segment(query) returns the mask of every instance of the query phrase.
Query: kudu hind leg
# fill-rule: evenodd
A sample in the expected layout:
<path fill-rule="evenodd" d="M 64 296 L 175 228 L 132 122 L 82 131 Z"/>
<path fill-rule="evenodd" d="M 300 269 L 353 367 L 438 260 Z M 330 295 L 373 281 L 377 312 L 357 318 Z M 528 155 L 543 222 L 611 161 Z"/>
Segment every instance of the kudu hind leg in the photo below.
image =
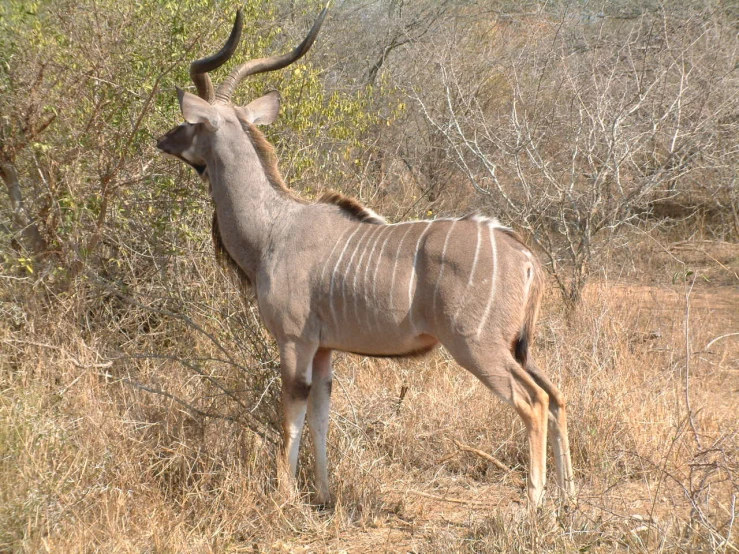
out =
<path fill-rule="evenodd" d="M 549 399 L 546 393 L 520 365 L 506 348 L 490 349 L 482 362 L 479 357 L 463 356 L 454 356 L 458 363 L 470 371 L 498 396 L 514 408 L 525 424 L 528 434 L 530 467 L 527 491 L 531 508 L 537 508 L 542 502 L 546 478 L 547 418 Z"/>
<path fill-rule="evenodd" d="M 550 401 L 549 408 L 549 424 L 550 440 L 553 450 L 555 462 L 557 481 L 563 499 L 571 498 L 575 496 L 574 480 L 568 435 L 566 408 L 566 403 L 561 392 L 535 364 L 529 359 L 526 364 L 525 369 L 534 380 L 549 396 Z"/>
<path fill-rule="evenodd" d="M 319 349 L 313 358 L 312 373 L 312 383 L 308 400 L 307 417 L 314 450 L 316 496 L 315 503 L 319 505 L 327 504 L 330 500 L 327 459 L 327 438 L 332 380 L 331 357 L 331 350 Z"/>
<path fill-rule="evenodd" d="M 305 346 L 290 343 L 280 346 L 280 355 L 282 386 L 283 434 L 283 445 L 281 453 L 278 459 L 278 484 L 282 493 L 290 498 L 296 495 L 295 481 L 301 436 L 306 414 L 309 394 L 311 389 L 312 369 L 312 359 L 316 348 L 311 349 Z"/>

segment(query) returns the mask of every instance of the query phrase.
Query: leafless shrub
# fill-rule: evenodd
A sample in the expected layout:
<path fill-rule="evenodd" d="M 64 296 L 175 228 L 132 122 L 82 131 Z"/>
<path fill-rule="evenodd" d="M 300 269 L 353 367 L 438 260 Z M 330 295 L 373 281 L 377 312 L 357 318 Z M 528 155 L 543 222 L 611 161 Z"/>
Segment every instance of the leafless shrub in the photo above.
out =
<path fill-rule="evenodd" d="M 239 290 L 213 262 L 208 197 L 190 175 L 158 159 L 150 148 L 151 136 L 172 123 L 166 104 L 149 110 L 121 165 L 120 148 L 127 144 L 151 87 L 168 65 L 152 64 L 144 83 L 131 81 L 130 64 L 146 61 L 123 49 L 133 27 L 165 41 L 144 44 L 156 59 L 174 43 L 181 11 L 162 34 L 152 32 L 134 4 L 118 4 L 93 38 L 94 22 L 86 13 L 74 27 L 72 1 L 51 6 L 80 43 L 80 66 L 54 57 L 32 95 L 41 68 L 36 49 L 30 47 L 0 70 L 1 162 L 14 164 L 26 211 L 17 212 L 12 179 L 0 198 L 0 543 L 0 551 L 391 551 L 652 552 L 735 552 L 739 438 L 736 429 L 737 245 L 695 240 L 737 233 L 735 70 L 729 71 L 736 41 L 723 10 L 695 12 L 695 4 L 615 18 L 552 18 L 532 4 L 515 12 L 450 2 L 425 33 L 387 53 L 375 77 L 383 118 L 357 162 L 327 148 L 325 160 L 357 171 L 345 188 L 395 219 L 454 213 L 479 207 L 528 230 L 546 251 L 561 287 L 570 290 L 573 268 L 582 263 L 581 302 L 568 310 L 551 294 L 542 313 L 535 356 L 570 401 L 571 435 L 579 503 L 567 513 L 551 502 L 533 522 L 519 504 L 527 456 L 518 419 L 443 353 L 408 362 L 337 355 L 329 449 L 338 503 L 325 513 L 305 504 L 284 505 L 273 489 L 277 398 L 274 347 Z M 675 222 L 678 244 L 655 242 L 667 233 L 622 231 L 653 218 Z M 334 55 L 352 57 L 351 22 L 358 8 L 346 5 Z M 52 104 L 89 109 L 80 121 L 62 111 L 46 126 Z M 327 63 L 325 80 L 344 87 L 352 73 Z M 634 254 L 625 270 L 609 252 L 626 241 Z M 366 47 L 362 78 L 384 50 Z M 103 176 L 116 167 L 107 190 L 107 210 L 100 210 Z M 46 244 L 39 250 L 25 230 L 34 223 Z M 300 489 L 308 498 L 311 471 L 300 475 Z M 411 20 L 417 4 L 395 2 Z M 423 50 L 433 37 L 442 50 Z M 419 99 L 410 102 L 393 84 Z M 405 81 L 389 80 L 403 68 Z"/>
<path fill-rule="evenodd" d="M 736 184 L 738 84 L 735 70 L 737 47 L 732 22 L 712 7 L 682 11 L 658 10 L 627 19 L 569 11 L 557 18 L 543 13 L 455 29 L 446 35 L 440 47 L 417 55 L 432 60 L 408 82 L 400 80 L 430 125 L 429 136 L 444 137 L 444 151 L 486 206 L 526 232 L 540 246 L 561 291 L 570 302 L 576 302 L 589 275 L 596 270 L 604 253 L 624 245 L 624 230 L 651 217 L 680 219 L 702 210 L 712 211 L 719 237 L 732 232 Z"/>

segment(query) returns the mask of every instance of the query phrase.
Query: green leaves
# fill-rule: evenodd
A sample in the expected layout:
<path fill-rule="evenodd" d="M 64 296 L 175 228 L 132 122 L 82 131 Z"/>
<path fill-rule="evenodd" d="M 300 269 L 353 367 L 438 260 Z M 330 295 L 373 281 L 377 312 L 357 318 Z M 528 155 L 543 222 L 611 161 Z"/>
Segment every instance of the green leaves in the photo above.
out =
<path fill-rule="evenodd" d="M 246 33 L 233 59 L 211 75 L 216 85 L 237 65 L 249 59 L 286 52 L 301 41 L 308 26 L 324 6 L 314 0 L 290 9 L 289 16 L 279 10 L 286 7 L 264 0 L 226 0 L 214 6 L 211 0 L 144 0 L 131 3 L 114 0 L 8 0 L 0 4 L 0 47 L 5 58 L 0 70 L 0 111 L 3 115 L 1 152 L 16 168 L 29 220 L 37 222 L 47 244 L 55 250 L 55 263 L 67 267 L 95 264 L 97 260 L 116 258 L 111 252 L 177 251 L 177 244 L 198 237 L 207 244 L 210 227 L 202 224 L 210 201 L 201 183 L 189 169 L 172 163 L 154 150 L 154 139 L 181 120 L 174 86 L 190 88 L 189 62 L 219 49 L 230 30 L 237 7 L 243 7 Z M 369 128 L 379 120 L 369 107 L 375 91 L 343 92 L 329 86 L 313 52 L 287 69 L 246 79 L 237 89 L 233 102 L 243 105 L 272 89 L 281 91 L 283 110 L 275 125 L 265 130 L 277 148 L 281 169 L 294 188 L 305 187 L 317 179 L 323 187 L 342 178 L 346 160 L 352 160 Z M 8 256 L 3 263 L 30 273 L 34 269 L 30 256 Z M 12 252 L 20 227 L 0 237 L 1 248 Z M 105 263 L 106 272 L 131 270 L 126 264 Z M 0 204 L 0 218 L 6 221 L 13 219 L 5 204 Z M 39 132 L 52 113 L 57 117 Z M 51 274 L 37 269 L 38 276 Z"/>

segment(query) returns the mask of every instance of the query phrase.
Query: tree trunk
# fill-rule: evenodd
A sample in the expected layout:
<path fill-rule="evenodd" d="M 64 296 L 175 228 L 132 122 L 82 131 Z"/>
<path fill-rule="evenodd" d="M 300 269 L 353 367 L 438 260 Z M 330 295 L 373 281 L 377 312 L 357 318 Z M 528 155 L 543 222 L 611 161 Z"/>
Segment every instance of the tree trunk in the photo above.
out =
<path fill-rule="evenodd" d="M 11 204 L 13 211 L 13 219 L 14 231 L 19 232 L 22 238 L 21 245 L 25 253 L 35 257 L 42 255 L 47 252 L 47 244 L 32 216 L 26 209 L 17 172 L 12 163 L 0 163 L 0 176 L 6 185 Z"/>

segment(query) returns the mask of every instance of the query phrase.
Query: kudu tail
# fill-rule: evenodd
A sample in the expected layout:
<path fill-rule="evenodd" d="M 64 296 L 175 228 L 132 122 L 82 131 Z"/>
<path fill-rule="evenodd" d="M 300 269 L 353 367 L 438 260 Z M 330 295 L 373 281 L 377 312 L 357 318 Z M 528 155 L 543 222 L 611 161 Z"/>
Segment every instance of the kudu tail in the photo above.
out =
<path fill-rule="evenodd" d="M 530 264 L 527 264 L 524 276 L 526 280 L 524 287 L 525 294 L 523 300 L 524 306 L 523 323 L 520 331 L 513 341 L 512 346 L 512 351 L 516 360 L 525 368 L 527 364 L 529 348 L 534 335 L 535 327 L 538 316 L 540 303 L 544 288 L 544 277 L 542 268 L 532 255 Z"/>

